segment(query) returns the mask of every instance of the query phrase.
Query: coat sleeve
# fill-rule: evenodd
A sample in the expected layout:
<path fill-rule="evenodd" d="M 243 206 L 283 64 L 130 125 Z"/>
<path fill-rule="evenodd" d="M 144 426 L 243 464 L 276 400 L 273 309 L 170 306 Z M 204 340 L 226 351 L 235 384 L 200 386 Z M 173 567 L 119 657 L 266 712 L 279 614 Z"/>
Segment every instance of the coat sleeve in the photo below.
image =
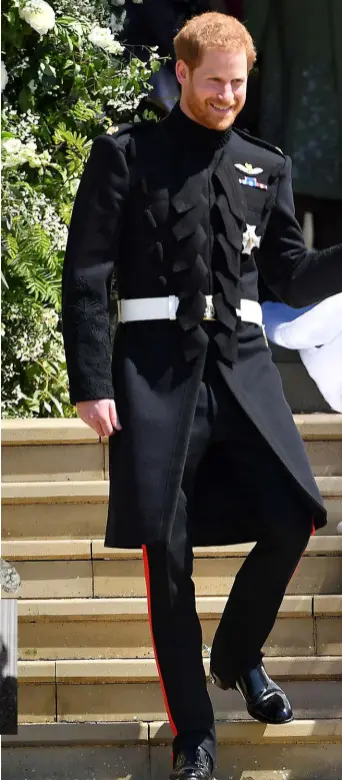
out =
<path fill-rule="evenodd" d="M 295 212 L 292 188 L 291 171 L 292 166 L 290 158 L 286 157 L 280 174 L 277 195 L 262 242 L 256 256 L 257 265 L 266 283 L 284 303 L 296 308 L 315 303 L 342 291 L 342 243 L 321 251 L 307 250 L 302 231 L 295 217 Z"/>
<path fill-rule="evenodd" d="M 114 397 L 111 370 L 112 348 L 111 344 L 109 314 L 109 298 L 112 274 L 118 256 L 119 238 L 123 213 L 123 206 L 128 194 L 129 184 L 129 175 L 124 154 L 110 135 L 101 135 L 94 141 L 75 199 L 64 262 L 62 280 L 62 327 L 70 390 L 70 399 L 72 404 L 82 401 Z"/>

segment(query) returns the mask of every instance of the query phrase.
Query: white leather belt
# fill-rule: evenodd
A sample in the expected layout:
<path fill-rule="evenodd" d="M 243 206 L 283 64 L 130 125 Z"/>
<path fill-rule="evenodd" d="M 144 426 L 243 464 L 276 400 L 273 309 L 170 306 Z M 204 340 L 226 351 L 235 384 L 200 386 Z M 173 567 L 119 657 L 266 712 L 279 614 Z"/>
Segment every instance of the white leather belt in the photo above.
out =
<path fill-rule="evenodd" d="M 169 296 L 167 297 L 141 298 L 133 299 L 122 299 L 118 301 L 118 314 L 119 322 L 124 323 L 128 322 L 152 320 L 176 320 L 176 314 L 179 303 L 179 298 L 175 296 Z M 245 299 L 241 299 L 240 304 L 240 308 L 236 310 L 237 315 L 242 321 L 253 323 L 262 327 L 262 310 L 260 304 L 256 301 Z M 202 320 L 211 321 L 216 319 L 212 295 L 207 295 L 206 300 L 207 306 Z"/>

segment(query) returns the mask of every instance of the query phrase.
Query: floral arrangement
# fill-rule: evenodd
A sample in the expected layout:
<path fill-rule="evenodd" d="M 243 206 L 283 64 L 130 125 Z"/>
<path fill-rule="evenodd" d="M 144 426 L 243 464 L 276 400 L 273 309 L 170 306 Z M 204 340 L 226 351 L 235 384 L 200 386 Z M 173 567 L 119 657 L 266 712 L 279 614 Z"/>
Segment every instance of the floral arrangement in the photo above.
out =
<path fill-rule="evenodd" d="M 140 109 L 141 100 L 149 94 L 149 76 L 161 66 L 156 49 L 151 50 L 148 62 L 141 62 L 118 41 L 117 36 L 125 21 L 124 0 L 90 0 L 51 0 L 3 0 L 1 81 L 2 103 L 2 315 L 2 413 L 3 417 L 72 416 L 76 412 L 69 402 L 67 377 L 60 324 L 62 265 L 73 203 L 83 169 L 95 136 L 122 123 L 155 118 L 153 112 Z"/>

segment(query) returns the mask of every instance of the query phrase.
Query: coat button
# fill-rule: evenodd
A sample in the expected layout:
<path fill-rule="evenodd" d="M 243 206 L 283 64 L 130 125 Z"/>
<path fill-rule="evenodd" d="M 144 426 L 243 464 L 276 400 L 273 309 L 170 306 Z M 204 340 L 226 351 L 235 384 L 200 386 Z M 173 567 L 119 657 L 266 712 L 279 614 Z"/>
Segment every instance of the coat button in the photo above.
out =
<path fill-rule="evenodd" d="M 159 282 L 163 285 L 161 286 L 166 286 L 167 282 L 167 280 L 165 276 L 159 276 L 158 278 Z"/>

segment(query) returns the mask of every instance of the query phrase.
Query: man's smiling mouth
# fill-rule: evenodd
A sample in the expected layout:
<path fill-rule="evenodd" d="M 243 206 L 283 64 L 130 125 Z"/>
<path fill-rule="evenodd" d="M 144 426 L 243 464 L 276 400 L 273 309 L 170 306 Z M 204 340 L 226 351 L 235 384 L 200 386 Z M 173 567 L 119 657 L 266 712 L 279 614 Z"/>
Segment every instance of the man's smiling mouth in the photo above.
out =
<path fill-rule="evenodd" d="M 228 111 L 232 108 L 231 106 L 225 107 L 219 106 L 213 103 L 210 103 L 210 106 L 215 110 L 221 113 L 225 113 Z"/>

